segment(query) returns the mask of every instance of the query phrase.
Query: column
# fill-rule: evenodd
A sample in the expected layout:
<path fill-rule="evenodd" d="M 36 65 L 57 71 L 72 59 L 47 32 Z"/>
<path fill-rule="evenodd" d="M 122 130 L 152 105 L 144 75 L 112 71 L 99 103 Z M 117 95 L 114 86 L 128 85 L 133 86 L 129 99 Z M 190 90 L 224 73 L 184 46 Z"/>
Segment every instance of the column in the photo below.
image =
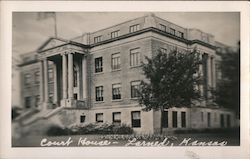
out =
<path fill-rule="evenodd" d="M 53 70 L 54 84 L 54 103 L 57 103 L 58 99 L 57 84 L 57 66 L 55 61 L 53 64 Z"/>
<path fill-rule="evenodd" d="M 199 76 L 201 79 L 202 81 L 203 77 L 203 64 L 202 53 L 200 53 L 199 56 L 201 63 L 199 66 Z M 200 83 L 199 85 L 199 89 L 202 96 L 204 94 L 203 83 Z"/>
<path fill-rule="evenodd" d="M 207 97 L 210 98 L 211 96 L 211 91 L 210 91 L 212 86 L 211 73 L 211 58 L 209 54 L 208 53 L 207 62 Z"/>
<path fill-rule="evenodd" d="M 62 70 L 63 68 L 62 73 L 63 87 L 62 85 L 63 89 L 63 99 L 67 99 L 67 59 L 66 54 L 63 54 L 62 57 Z"/>
<path fill-rule="evenodd" d="M 213 56 L 211 60 L 212 60 L 211 66 L 212 64 L 212 74 L 213 80 L 212 78 L 213 82 L 213 88 L 216 88 L 216 67 L 215 63 L 216 65 L 215 59 Z"/>
<path fill-rule="evenodd" d="M 40 103 L 43 103 L 44 101 L 44 74 L 43 61 L 40 61 L 40 86 L 39 84 L 40 90 Z"/>
<path fill-rule="evenodd" d="M 70 53 L 68 55 L 68 97 L 71 99 L 73 99 L 73 81 L 74 83 L 73 78 L 73 55 L 74 54 Z"/>
<path fill-rule="evenodd" d="M 83 57 L 82 58 L 82 76 L 83 90 L 83 99 L 86 100 L 87 96 L 87 63 L 86 56 L 85 56 Z"/>
<path fill-rule="evenodd" d="M 211 58 L 209 54 L 208 53 L 207 64 L 207 76 L 208 80 L 207 78 L 208 82 L 208 87 L 211 87 L 212 86 L 211 73 Z"/>
<path fill-rule="evenodd" d="M 44 102 L 47 103 L 48 103 L 49 96 L 47 95 L 49 94 L 48 91 L 48 60 L 46 59 L 45 58 L 43 62 L 44 64 Z"/>

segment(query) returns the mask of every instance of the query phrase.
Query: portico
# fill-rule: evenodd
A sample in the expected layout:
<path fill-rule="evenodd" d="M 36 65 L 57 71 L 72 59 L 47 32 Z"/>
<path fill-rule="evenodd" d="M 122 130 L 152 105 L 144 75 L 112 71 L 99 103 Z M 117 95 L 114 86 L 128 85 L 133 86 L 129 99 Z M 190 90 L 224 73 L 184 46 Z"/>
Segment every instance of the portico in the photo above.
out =
<path fill-rule="evenodd" d="M 58 46 L 54 46 L 50 48 L 42 48 L 39 53 L 40 67 L 40 108 L 41 110 L 59 107 L 78 108 L 86 108 L 87 106 L 86 102 L 87 96 L 87 64 L 86 57 L 87 49 L 81 44 L 73 42 L 67 42 Z M 51 87 L 49 84 L 48 76 L 49 65 L 52 65 L 53 73 L 53 101 L 49 96 Z M 47 45 L 53 40 L 56 41 L 53 38 Z"/>

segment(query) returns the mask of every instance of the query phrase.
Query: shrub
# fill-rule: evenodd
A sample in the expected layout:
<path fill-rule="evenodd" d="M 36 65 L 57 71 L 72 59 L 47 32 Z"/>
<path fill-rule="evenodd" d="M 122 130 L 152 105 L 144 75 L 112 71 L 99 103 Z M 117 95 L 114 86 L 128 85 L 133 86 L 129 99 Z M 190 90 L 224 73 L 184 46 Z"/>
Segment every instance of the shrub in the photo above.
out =
<path fill-rule="evenodd" d="M 50 126 L 46 132 L 47 135 L 50 136 L 58 136 L 67 135 L 71 135 L 72 133 L 72 131 L 71 130 L 67 128 L 63 128 L 59 126 L 55 125 L 51 125 L 53 126 Z"/>
<path fill-rule="evenodd" d="M 82 125 L 76 125 L 72 126 L 69 128 L 63 128 L 59 126 L 54 125 L 50 127 L 49 128 L 46 133 L 48 136 L 52 136 L 69 135 L 75 135 L 94 134 L 133 134 L 133 129 L 130 127 L 124 124 L 120 125 L 109 124 L 107 123 L 102 124 L 96 123 L 90 123 L 92 124 Z"/>
<path fill-rule="evenodd" d="M 116 134 L 132 134 L 133 133 L 133 129 L 130 127 L 124 124 L 120 125 L 122 126 L 114 126 L 113 129 L 113 133 Z"/>
<path fill-rule="evenodd" d="M 119 125 L 110 124 L 106 123 L 102 124 L 96 123 L 95 124 L 91 123 L 92 124 L 84 125 L 86 126 L 80 125 L 71 127 L 72 131 L 73 129 L 75 133 L 79 135 L 86 134 L 131 134 L 133 133 L 133 129 L 130 127 L 124 124 L 117 126 Z"/>

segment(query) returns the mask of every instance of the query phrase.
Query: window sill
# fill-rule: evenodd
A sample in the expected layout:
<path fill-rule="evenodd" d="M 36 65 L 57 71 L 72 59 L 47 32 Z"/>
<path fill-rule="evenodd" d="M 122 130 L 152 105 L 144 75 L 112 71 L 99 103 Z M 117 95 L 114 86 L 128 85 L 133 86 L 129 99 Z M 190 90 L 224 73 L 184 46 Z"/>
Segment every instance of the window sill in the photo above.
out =
<path fill-rule="evenodd" d="M 143 65 L 137 65 L 135 66 L 130 66 L 130 69 L 141 67 Z"/>
<path fill-rule="evenodd" d="M 103 70 L 102 72 L 94 72 L 94 75 L 97 75 L 104 74 Z"/>
<path fill-rule="evenodd" d="M 115 99 L 110 101 L 114 102 L 121 102 L 123 100 L 121 99 Z"/>
<path fill-rule="evenodd" d="M 96 101 L 93 103 L 98 104 L 106 103 L 103 101 Z"/>
<path fill-rule="evenodd" d="M 139 98 L 137 97 L 133 98 L 130 98 L 130 100 L 139 100 Z"/>
<path fill-rule="evenodd" d="M 121 71 L 121 69 L 117 69 L 115 70 L 111 70 L 111 72 L 114 72 Z"/>

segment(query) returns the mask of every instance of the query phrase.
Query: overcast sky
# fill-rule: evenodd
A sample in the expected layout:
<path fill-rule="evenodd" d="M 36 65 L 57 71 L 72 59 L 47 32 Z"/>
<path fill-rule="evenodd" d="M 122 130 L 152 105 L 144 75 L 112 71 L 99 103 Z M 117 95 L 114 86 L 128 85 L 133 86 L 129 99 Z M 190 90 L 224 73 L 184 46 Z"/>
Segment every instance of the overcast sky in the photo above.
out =
<path fill-rule="evenodd" d="M 202 12 L 195 13 L 177 12 L 173 13 L 167 12 L 159 12 L 154 14 L 155 15 L 169 21 L 186 28 L 196 28 L 208 33 L 214 34 L 216 40 L 232 46 L 237 46 L 237 42 L 240 38 L 240 14 L 235 12 L 224 12 L 218 13 L 212 12 L 208 13 Z M 125 12 L 127 13 L 118 12 L 114 13 L 110 12 L 91 12 L 87 13 L 81 12 L 58 12 L 57 15 L 58 37 L 69 39 L 80 35 L 86 32 L 91 32 L 132 19 L 143 16 L 147 13 L 139 12 Z M 18 55 L 24 53 L 34 51 L 46 41 L 50 37 L 54 35 L 54 27 L 53 18 L 50 18 L 42 20 L 37 20 L 37 13 L 32 12 L 20 13 L 22 12 L 13 13 L 13 53 Z"/>

